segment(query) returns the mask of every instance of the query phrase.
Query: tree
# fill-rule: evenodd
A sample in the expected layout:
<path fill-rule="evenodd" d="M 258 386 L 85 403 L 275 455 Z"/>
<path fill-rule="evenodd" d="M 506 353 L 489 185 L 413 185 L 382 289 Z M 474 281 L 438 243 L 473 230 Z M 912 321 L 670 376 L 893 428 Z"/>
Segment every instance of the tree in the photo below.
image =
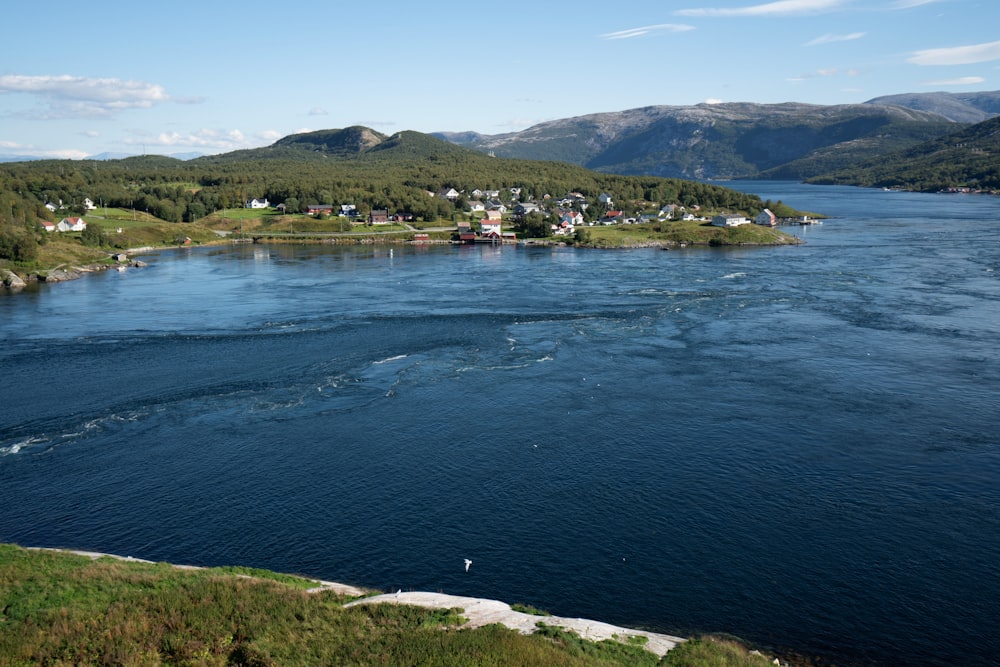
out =
<path fill-rule="evenodd" d="M 545 238 L 551 235 L 551 225 L 541 213 L 537 211 L 533 211 L 524 216 L 518 227 L 518 231 L 530 238 Z"/>
<path fill-rule="evenodd" d="M 0 230 L 0 259 L 8 259 L 17 262 L 31 262 L 38 258 L 38 244 L 34 237 L 26 234 L 18 234 L 4 230 Z"/>
<path fill-rule="evenodd" d="M 81 240 L 83 244 L 87 246 L 100 247 L 108 244 L 108 239 L 101 226 L 97 223 L 90 222 L 87 226 L 81 233 Z"/>
<path fill-rule="evenodd" d="M 195 201 L 189 203 L 185 215 L 185 221 L 189 222 L 193 222 L 204 217 L 206 212 L 205 207 L 201 202 Z"/>

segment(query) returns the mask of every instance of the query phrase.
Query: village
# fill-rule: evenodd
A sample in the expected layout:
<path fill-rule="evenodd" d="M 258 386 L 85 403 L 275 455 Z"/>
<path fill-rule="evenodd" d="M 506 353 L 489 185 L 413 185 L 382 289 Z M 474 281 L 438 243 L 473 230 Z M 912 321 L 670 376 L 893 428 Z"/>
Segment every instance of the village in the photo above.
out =
<path fill-rule="evenodd" d="M 781 223 L 808 224 L 806 218 L 780 221 L 767 207 L 751 219 L 741 214 L 721 214 L 710 217 L 698 215 L 701 207 L 693 206 L 694 213 L 679 204 L 669 204 L 652 213 L 629 215 L 615 205 L 613 196 L 602 192 L 597 198 L 598 215 L 585 215 L 591 205 L 586 196 L 578 192 L 571 192 L 558 199 L 546 194 L 538 200 L 520 202 L 521 188 L 510 188 L 507 203 L 503 201 L 500 190 L 472 190 L 466 194 L 449 187 L 436 192 L 426 191 L 428 196 L 442 198 L 460 206 L 467 220 L 455 220 L 456 240 L 461 243 L 517 243 L 517 232 L 504 228 L 504 222 L 515 228 L 524 228 L 524 224 L 533 213 L 548 223 L 547 236 L 566 237 L 574 235 L 579 228 L 599 226 L 642 224 L 667 221 L 696 221 L 727 228 L 750 224 L 773 227 Z M 335 217 L 346 219 L 353 225 L 389 225 L 395 223 L 407 225 L 414 222 L 414 216 L 405 212 L 392 213 L 387 209 L 372 208 L 365 216 L 354 204 L 307 204 L 302 211 L 307 215 L 320 218 Z M 246 200 L 245 209 L 274 209 L 285 213 L 284 203 L 272 206 L 266 197 Z M 427 234 L 417 232 L 414 241 L 426 240 Z"/>
<path fill-rule="evenodd" d="M 633 225 L 657 225 L 657 231 L 665 231 L 664 224 L 684 222 L 724 228 L 735 228 L 744 225 L 774 227 L 780 224 L 821 224 L 807 216 L 780 219 L 767 207 L 750 217 L 742 213 L 706 214 L 699 205 L 660 204 L 643 200 L 617 206 L 613 196 L 604 191 L 592 199 L 579 192 L 572 191 L 559 198 L 547 194 L 529 199 L 521 188 L 462 191 L 449 187 L 435 191 L 425 190 L 426 196 L 448 201 L 453 207 L 451 216 L 432 220 L 419 219 L 406 210 L 391 211 L 387 208 L 368 208 L 367 204 L 292 204 L 295 210 L 289 210 L 284 201 L 274 205 L 265 197 L 246 199 L 241 206 L 249 214 L 260 211 L 265 226 L 287 224 L 286 230 L 256 228 L 251 237 L 243 238 L 245 231 L 241 223 L 238 237 L 244 241 L 293 235 L 298 231 L 298 236 L 313 234 L 357 236 L 357 227 L 368 227 L 366 234 L 410 232 L 414 243 L 444 242 L 441 233 L 450 231 L 450 242 L 460 244 L 507 244 L 565 240 L 569 243 L 590 242 L 588 228 Z M 61 202 L 44 204 L 53 213 L 70 207 L 74 215 L 55 222 L 42 220 L 41 225 L 46 232 L 87 232 L 87 221 L 81 215 L 99 208 L 90 198 L 84 198 L 82 206 L 68 207 Z M 295 229 L 295 220 L 303 217 L 320 223 L 324 220 L 341 220 L 338 230 L 318 229 L 315 224 L 305 229 Z M 124 229 L 116 225 L 105 232 L 121 234 Z M 224 237 L 235 233 L 235 229 L 215 232 Z M 174 242 L 182 245 L 192 243 L 188 237 Z"/>

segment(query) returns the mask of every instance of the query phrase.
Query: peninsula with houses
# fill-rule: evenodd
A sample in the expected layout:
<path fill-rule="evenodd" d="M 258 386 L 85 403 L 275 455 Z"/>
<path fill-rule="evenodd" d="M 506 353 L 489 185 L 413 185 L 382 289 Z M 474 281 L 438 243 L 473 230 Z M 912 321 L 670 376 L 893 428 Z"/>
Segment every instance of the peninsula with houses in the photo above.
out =
<path fill-rule="evenodd" d="M 778 227 L 807 215 L 784 204 L 709 183 L 669 178 L 604 174 L 566 163 L 497 158 L 414 131 L 385 136 L 364 127 L 288 136 L 269 147 L 184 161 L 157 155 L 99 162 L 62 160 L 2 164 L 0 172 L 0 270 L 28 281 L 45 279 L 58 268 L 113 264 L 110 256 L 135 249 L 240 242 L 561 244 L 595 248 L 664 247 L 707 245 L 787 245 L 801 242 Z"/>

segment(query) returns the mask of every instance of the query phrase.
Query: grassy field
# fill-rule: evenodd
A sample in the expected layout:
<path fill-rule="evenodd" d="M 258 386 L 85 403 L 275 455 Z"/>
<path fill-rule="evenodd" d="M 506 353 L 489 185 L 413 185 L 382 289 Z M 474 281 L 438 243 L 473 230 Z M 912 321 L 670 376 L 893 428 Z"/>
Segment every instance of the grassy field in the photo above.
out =
<path fill-rule="evenodd" d="M 158 222 L 163 222 L 144 211 L 120 208 L 99 208 L 86 214 L 84 218 L 88 223 L 92 222 L 96 222 L 106 228 L 116 226 L 135 226 Z"/>
<path fill-rule="evenodd" d="M 105 557 L 97 559 L 61 552 L 29 550 L 0 543 L 0 665 L 254 665 L 504 665 L 603 666 L 630 665 L 763 667 L 771 662 L 736 643 L 704 638 L 683 643 L 661 660 L 640 646 L 608 641 L 593 643 L 557 628 L 545 627 L 533 635 L 524 636 L 496 624 L 478 629 L 460 629 L 462 610 L 430 610 L 390 604 L 343 607 L 348 599 L 330 592 L 307 593 L 310 580 L 243 568 L 180 569 L 169 565 L 124 561 Z"/>

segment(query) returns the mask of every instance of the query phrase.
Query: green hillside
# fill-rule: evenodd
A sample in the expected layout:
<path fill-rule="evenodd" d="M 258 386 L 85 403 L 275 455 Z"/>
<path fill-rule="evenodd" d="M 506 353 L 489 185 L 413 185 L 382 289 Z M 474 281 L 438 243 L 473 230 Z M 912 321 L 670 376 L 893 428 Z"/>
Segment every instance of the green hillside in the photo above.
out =
<path fill-rule="evenodd" d="M 936 191 L 959 188 L 997 192 L 1000 188 L 1000 116 L 891 154 L 859 160 L 854 166 L 837 170 L 808 180 L 813 183 L 840 184 L 894 188 L 921 191 Z"/>
<path fill-rule="evenodd" d="M 0 665 L 200 665 L 204 666 L 341 665 L 629 666 L 730 665 L 734 667 L 763 667 L 772 663 L 762 655 L 752 654 L 736 642 L 703 638 L 687 641 L 660 658 L 637 643 L 585 641 L 569 631 L 544 626 L 525 636 L 498 624 L 475 629 L 464 628 L 463 609 L 433 610 L 394 604 L 343 606 L 351 599 L 328 589 L 309 593 L 316 581 L 247 568 L 182 569 L 168 565 L 27 549 L 0 543 Z"/>

